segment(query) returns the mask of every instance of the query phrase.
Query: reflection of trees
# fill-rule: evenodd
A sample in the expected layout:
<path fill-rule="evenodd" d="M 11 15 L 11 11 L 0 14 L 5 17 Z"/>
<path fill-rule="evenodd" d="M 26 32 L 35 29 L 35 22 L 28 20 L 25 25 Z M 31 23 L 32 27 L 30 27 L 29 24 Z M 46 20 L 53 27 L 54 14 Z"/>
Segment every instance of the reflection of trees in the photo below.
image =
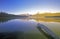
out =
<path fill-rule="evenodd" d="M 11 17 L 14 16 L 14 15 L 6 13 L 7 12 L 0 12 L 0 22 L 5 22 L 13 18 Z"/>
<path fill-rule="evenodd" d="M 10 33 L 4 32 L 6 33 L 0 33 L 0 39 L 24 39 L 24 32 L 8 32 Z"/>
<path fill-rule="evenodd" d="M 6 22 L 12 19 L 13 18 L 4 17 L 2 18 L 0 18 L 0 22 Z"/>
<path fill-rule="evenodd" d="M 24 18 L 28 18 L 28 16 L 21 15 L 17 15 L 9 14 L 5 12 L 0 12 L 0 22 L 4 22 L 9 20 L 12 19 L 19 19 L 22 18 L 20 19 Z"/>

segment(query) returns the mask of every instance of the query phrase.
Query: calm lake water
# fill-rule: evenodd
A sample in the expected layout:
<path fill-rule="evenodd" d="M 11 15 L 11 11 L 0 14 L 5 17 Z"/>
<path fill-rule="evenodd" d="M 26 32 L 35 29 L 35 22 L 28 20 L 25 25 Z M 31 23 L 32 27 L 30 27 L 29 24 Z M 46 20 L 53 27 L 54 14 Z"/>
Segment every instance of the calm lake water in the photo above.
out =
<path fill-rule="evenodd" d="M 43 34 L 39 31 L 37 27 L 37 23 L 39 22 L 39 23 L 44 25 L 54 32 L 56 35 L 60 37 L 60 22 L 48 22 L 44 21 L 46 22 L 42 21 L 38 21 L 34 19 L 8 19 L 10 20 L 6 20 L 2 21 L 1 19 L 0 24 L 0 36 L 3 35 L 2 37 L 7 38 L 11 38 L 11 35 L 13 39 L 46 39 L 48 38 L 43 35 L 45 34 Z"/>

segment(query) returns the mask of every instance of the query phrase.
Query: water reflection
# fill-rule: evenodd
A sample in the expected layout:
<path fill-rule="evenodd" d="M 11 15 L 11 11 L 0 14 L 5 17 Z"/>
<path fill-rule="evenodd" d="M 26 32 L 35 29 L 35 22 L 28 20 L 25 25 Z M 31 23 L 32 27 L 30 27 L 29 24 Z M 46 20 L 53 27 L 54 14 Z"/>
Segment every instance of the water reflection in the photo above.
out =
<path fill-rule="evenodd" d="M 12 19 L 12 20 L 5 21 L 4 22 L 2 21 L 2 23 L 0 23 L 0 32 L 1 34 L 0 35 L 2 39 L 8 38 L 7 39 L 16 39 L 16 38 L 19 39 L 20 36 L 23 36 L 21 37 L 22 39 L 37 39 L 38 38 L 38 39 L 44 39 L 45 38 L 46 39 L 47 38 L 38 31 L 38 29 L 36 27 L 37 26 L 37 23 L 34 21 L 32 19 L 30 20 L 29 19 Z M 20 35 L 20 32 L 22 35 Z M 10 35 L 10 34 L 12 34 Z M 14 37 L 16 37 L 14 38 Z M 22 32 L 21 32 L 22 31 Z M 18 34 L 19 34 L 19 35 Z M 12 36 L 11 35 L 12 35 Z"/>
<path fill-rule="evenodd" d="M 46 20 L 45 19 L 42 20 L 42 19 L 40 20 L 40 19 L 29 19 L 28 17 L 27 19 L 24 18 L 24 19 L 7 19 L 7 18 L 2 18 L 2 19 L 0 19 L 0 35 L 2 37 L 2 39 L 8 38 L 9 39 L 10 38 L 10 39 L 16 39 L 19 38 L 19 36 L 20 36 L 21 39 L 48 39 L 44 35 L 46 35 L 47 36 L 46 34 L 43 33 L 43 31 L 40 30 L 40 33 L 39 30 L 36 27 L 37 26 L 37 22 L 39 22 L 43 24 L 45 24 L 46 23 Z M 53 25 L 51 24 L 51 25 L 49 25 L 50 23 L 48 23 L 46 25 L 48 24 L 48 27 L 50 27 L 51 26 L 52 27 Z M 51 22 L 49 19 L 47 22 Z M 59 19 L 57 19 L 58 21 L 57 22 L 59 21 Z M 41 21 L 43 21 L 43 23 Z M 55 23 L 56 21 L 54 22 Z M 20 35 L 17 35 L 20 34 Z M 45 21 L 45 22 L 44 22 Z M 41 33 L 42 32 L 42 33 Z M 43 34 L 42 33 L 43 33 Z M 11 34 L 11 35 L 10 35 Z M 49 37 L 49 36 L 48 36 Z M 14 38 L 15 37 L 15 38 Z"/>

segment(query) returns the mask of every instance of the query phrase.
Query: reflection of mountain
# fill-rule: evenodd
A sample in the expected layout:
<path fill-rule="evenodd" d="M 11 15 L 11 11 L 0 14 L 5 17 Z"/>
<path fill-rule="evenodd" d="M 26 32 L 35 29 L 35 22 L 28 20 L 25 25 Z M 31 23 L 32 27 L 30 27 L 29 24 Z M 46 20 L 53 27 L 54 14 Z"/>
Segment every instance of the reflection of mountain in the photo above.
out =
<path fill-rule="evenodd" d="M 56 12 L 58 13 L 48 13 L 40 14 L 38 13 L 34 15 L 30 16 L 30 18 L 34 19 L 39 22 L 40 21 L 51 22 L 60 22 L 60 12 Z"/>
<path fill-rule="evenodd" d="M 48 18 L 37 18 L 33 19 L 36 20 L 38 22 L 44 21 L 45 22 L 60 22 L 60 19 Z"/>

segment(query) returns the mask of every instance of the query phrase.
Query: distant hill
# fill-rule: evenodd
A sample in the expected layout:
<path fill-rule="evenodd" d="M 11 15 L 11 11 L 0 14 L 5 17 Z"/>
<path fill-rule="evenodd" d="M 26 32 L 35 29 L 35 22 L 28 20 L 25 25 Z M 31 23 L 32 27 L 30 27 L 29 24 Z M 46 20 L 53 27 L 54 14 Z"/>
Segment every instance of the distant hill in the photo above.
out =
<path fill-rule="evenodd" d="M 11 17 L 16 18 L 21 17 L 19 18 L 23 17 L 27 17 L 29 16 L 17 15 L 9 14 L 5 12 L 0 12 L 0 17 Z"/>
<path fill-rule="evenodd" d="M 43 18 L 48 17 L 46 18 L 57 17 L 55 18 L 59 17 L 60 19 L 60 13 L 47 13 L 41 14 L 37 13 L 37 14 L 31 16 L 34 17 Z"/>
<path fill-rule="evenodd" d="M 10 17 L 14 16 L 14 15 L 3 12 L 0 12 L 0 17 Z"/>

